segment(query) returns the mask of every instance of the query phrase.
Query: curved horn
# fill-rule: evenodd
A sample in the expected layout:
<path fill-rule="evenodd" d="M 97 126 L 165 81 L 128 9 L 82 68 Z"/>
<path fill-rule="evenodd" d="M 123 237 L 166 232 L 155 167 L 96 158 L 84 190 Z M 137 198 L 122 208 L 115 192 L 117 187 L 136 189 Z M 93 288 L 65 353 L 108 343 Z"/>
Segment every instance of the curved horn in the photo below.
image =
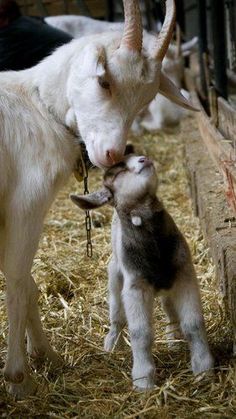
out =
<path fill-rule="evenodd" d="M 176 57 L 177 59 L 181 57 L 181 30 L 179 25 L 177 22 L 176 27 Z"/>
<path fill-rule="evenodd" d="M 158 61 L 162 61 L 165 55 L 169 45 L 172 35 L 174 29 L 175 21 L 176 10 L 175 9 L 175 4 L 174 0 L 166 0 L 166 13 L 164 22 L 161 30 L 158 36 L 157 41 L 153 55 L 153 57 L 157 59 Z"/>
<path fill-rule="evenodd" d="M 140 53 L 142 48 L 142 22 L 141 15 L 137 0 L 123 0 L 124 7 L 125 23 L 124 27 L 124 31 L 121 42 L 121 47 L 125 47 L 132 50 L 136 51 Z"/>

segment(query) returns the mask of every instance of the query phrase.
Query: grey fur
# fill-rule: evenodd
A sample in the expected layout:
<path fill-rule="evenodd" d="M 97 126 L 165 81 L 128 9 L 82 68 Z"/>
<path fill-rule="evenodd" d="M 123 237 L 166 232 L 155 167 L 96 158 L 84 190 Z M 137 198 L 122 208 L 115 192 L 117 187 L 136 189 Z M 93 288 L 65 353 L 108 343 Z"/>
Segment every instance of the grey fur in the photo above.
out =
<path fill-rule="evenodd" d="M 86 209 L 102 205 L 108 201 L 103 196 L 111 194 L 110 205 L 114 206 L 114 216 L 112 226 L 112 239 L 113 255 L 109 265 L 110 315 L 110 329 L 105 339 L 105 350 L 109 351 L 113 348 L 124 325 L 125 317 L 128 322 L 133 358 L 133 365 L 132 374 L 134 386 L 140 389 L 152 388 L 155 382 L 155 367 L 152 355 L 153 330 L 152 326 L 153 306 L 154 295 L 157 293 L 161 295 L 163 307 L 166 313 L 169 324 L 167 328 L 167 338 L 173 340 L 177 337 L 176 328 L 180 328 L 188 342 L 191 354 L 191 363 L 193 372 L 197 374 L 213 367 L 214 362 L 208 346 L 198 286 L 189 248 L 182 234 L 177 227 L 174 221 L 156 196 L 157 182 L 155 170 L 151 162 L 143 156 L 139 157 L 131 155 L 126 157 L 124 161 L 107 170 L 104 176 L 104 189 L 98 193 L 73 201 L 82 208 Z"/>

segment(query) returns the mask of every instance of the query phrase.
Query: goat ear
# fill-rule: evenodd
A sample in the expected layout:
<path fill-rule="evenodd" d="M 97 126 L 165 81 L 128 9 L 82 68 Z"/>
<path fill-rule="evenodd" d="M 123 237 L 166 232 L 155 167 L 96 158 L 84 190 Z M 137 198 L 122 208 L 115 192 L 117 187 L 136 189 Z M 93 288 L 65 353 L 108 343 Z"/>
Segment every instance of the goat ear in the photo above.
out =
<path fill-rule="evenodd" d="M 181 50 L 184 56 L 190 55 L 190 54 L 198 51 L 198 37 L 196 36 L 190 40 L 186 42 L 181 45 Z"/>
<path fill-rule="evenodd" d="M 109 189 L 108 188 L 105 188 L 93 193 L 85 195 L 70 195 L 71 201 L 75 204 L 80 208 L 84 210 L 88 210 L 95 209 L 102 206 L 106 204 L 111 200 L 113 196 Z"/>
<path fill-rule="evenodd" d="M 161 72 L 159 91 L 159 93 L 178 105 L 189 110 L 195 111 L 199 111 L 199 109 L 195 108 L 188 99 L 184 97 L 178 87 L 166 76 L 162 73 Z"/>
<path fill-rule="evenodd" d="M 101 45 L 91 44 L 93 45 L 89 44 L 84 48 L 83 53 L 82 63 L 80 65 L 80 73 L 85 75 L 87 78 L 87 76 L 92 77 L 98 76 L 99 77 L 104 76 L 106 71 L 105 68 L 106 61 L 105 50 Z"/>

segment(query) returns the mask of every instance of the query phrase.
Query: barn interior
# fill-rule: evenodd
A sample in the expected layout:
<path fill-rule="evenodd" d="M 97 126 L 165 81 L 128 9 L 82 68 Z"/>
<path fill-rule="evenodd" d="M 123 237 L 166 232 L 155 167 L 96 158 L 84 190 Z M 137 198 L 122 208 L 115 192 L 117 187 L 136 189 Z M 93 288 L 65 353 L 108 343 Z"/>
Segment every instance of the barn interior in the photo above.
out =
<path fill-rule="evenodd" d="M 170 350 L 165 332 L 166 320 L 157 297 L 154 319 L 155 335 L 153 351 L 157 372 L 157 382 L 154 390 L 141 393 L 133 390 L 130 375 L 132 360 L 128 329 L 122 332 L 121 341 L 109 355 L 103 350 L 103 341 L 109 327 L 107 296 L 107 266 L 111 256 L 110 229 L 113 210 L 107 206 L 90 212 L 92 230 L 86 229 L 85 214 L 74 206 L 69 198 L 70 193 L 84 193 L 85 184 L 76 180 L 74 176 L 59 194 L 46 219 L 40 245 L 34 261 L 33 275 L 40 289 L 40 312 L 46 332 L 52 344 L 63 358 L 62 366 L 55 371 L 47 364 L 38 368 L 32 362 L 32 369 L 37 371 L 38 393 L 24 400 L 15 400 L 7 393 L 5 380 L 0 375 L 0 417 L 110 418 L 232 418 L 236 416 L 236 226 L 236 108 L 236 0 L 176 0 L 177 16 L 183 43 L 198 35 L 198 45 L 195 52 L 185 59 L 181 83 L 183 88 L 190 92 L 191 99 L 199 112 L 188 112 L 178 124 L 151 131 L 142 128 L 138 133 L 131 132 L 128 139 L 137 154 L 150 156 L 154 160 L 159 180 L 158 195 L 184 234 L 190 247 L 201 290 L 203 308 L 209 342 L 215 361 L 214 373 L 194 377 L 191 371 L 188 347 L 184 340 L 177 340 Z M 67 15 L 87 16 L 102 21 L 123 22 L 123 1 L 107 0 L 17 0 L 22 15 L 40 17 Z M 164 0 L 146 0 L 141 2 L 144 27 L 150 31 L 158 31 L 164 16 Z M 4 277 L 0 272 L 0 368 L 4 365 L 8 332 Z M 88 187 L 91 192 L 101 187 L 103 172 L 95 167 L 88 169 Z"/>

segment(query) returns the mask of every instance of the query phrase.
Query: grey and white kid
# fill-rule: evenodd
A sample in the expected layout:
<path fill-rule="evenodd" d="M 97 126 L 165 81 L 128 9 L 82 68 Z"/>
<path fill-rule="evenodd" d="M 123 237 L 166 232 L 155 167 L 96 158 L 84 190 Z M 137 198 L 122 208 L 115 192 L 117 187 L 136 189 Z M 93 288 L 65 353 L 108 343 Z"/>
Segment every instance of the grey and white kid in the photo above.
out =
<path fill-rule="evenodd" d="M 104 187 L 99 191 L 83 196 L 71 195 L 72 201 L 83 209 L 94 209 L 106 204 L 114 206 L 114 216 L 112 226 L 112 242 L 113 254 L 109 266 L 109 283 L 110 329 L 105 339 L 105 350 L 111 351 L 127 319 L 130 335 L 133 358 L 132 374 L 134 387 L 141 390 L 152 388 L 155 383 L 155 367 L 152 354 L 153 336 L 153 305 L 155 295 L 159 295 L 167 317 L 168 324 L 167 328 L 168 338 L 172 342 L 176 335 L 176 329 L 180 328 L 190 347 L 192 372 L 198 374 L 213 368 L 214 362 L 208 345 L 198 285 L 189 249 L 185 239 L 173 220 L 156 195 L 157 187 L 157 175 L 152 161 L 144 156 L 128 155 L 125 160 L 108 169 L 104 176 Z"/>

